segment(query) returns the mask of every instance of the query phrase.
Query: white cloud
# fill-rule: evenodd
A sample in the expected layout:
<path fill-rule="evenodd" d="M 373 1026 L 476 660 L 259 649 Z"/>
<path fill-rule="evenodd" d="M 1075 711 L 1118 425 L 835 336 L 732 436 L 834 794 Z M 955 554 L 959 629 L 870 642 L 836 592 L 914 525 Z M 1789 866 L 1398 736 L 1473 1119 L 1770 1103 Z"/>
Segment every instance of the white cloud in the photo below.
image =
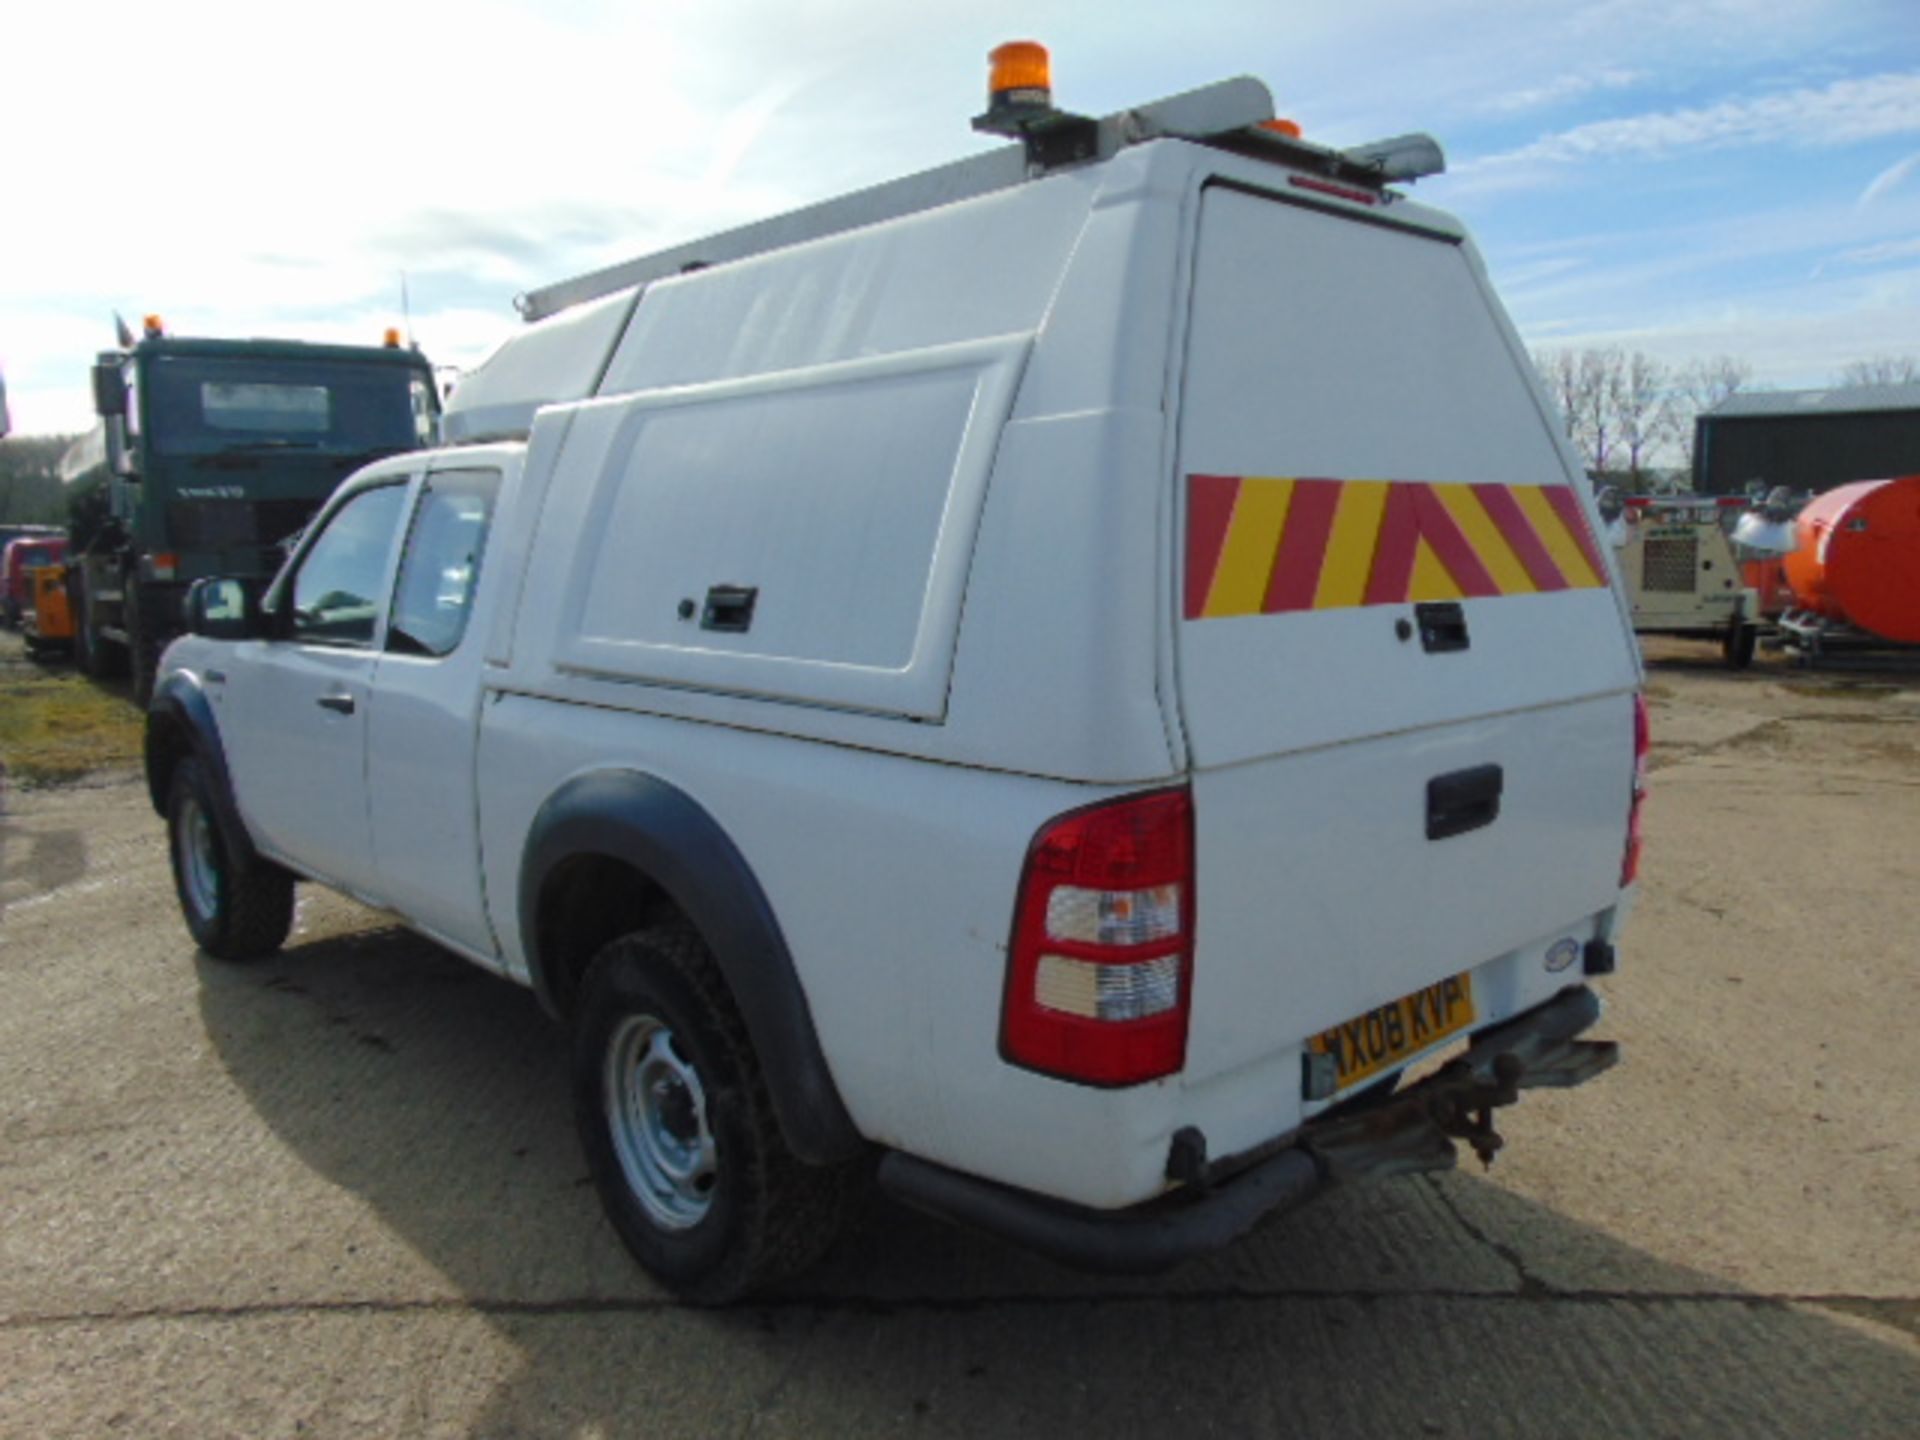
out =
<path fill-rule="evenodd" d="M 1920 171 L 1920 153 L 1916 153 L 1890 166 L 1874 178 L 1861 194 L 1857 203 L 1861 208 L 1870 205 L 1882 198 Z"/>
<path fill-rule="evenodd" d="M 1885 242 L 1843 252 L 1836 258 L 1843 263 L 1858 265 L 1876 265 L 1905 260 L 1920 260 L 1920 238 Z"/>
<path fill-rule="evenodd" d="M 1888 73 L 1771 95 L 1724 101 L 1711 106 L 1642 114 L 1593 122 L 1545 136 L 1524 147 L 1466 162 L 1454 172 L 1463 179 L 1536 174 L 1596 159 L 1664 159 L 1738 147 L 1773 145 L 1798 149 L 1830 147 L 1920 132 L 1920 73 Z"/>
<path fill-rule="evenodd" d="M 1528 87 L 1494 96 L 1486 102 L 1484 108 L 1495 113 L 1514 113 L 1568 103 L 1601 92 L 1627 89 L 1644 82 L 1647 77 L 1646 71 L 1612 68 L 1563 74 L 1544 84 Z"/>

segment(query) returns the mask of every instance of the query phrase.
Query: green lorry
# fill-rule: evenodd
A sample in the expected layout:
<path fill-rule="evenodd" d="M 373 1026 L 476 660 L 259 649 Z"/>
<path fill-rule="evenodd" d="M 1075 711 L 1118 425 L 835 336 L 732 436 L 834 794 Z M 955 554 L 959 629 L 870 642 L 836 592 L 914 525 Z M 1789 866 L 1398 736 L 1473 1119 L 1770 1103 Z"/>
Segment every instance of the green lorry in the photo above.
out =
<path fill-rule="evenodd" d="M 210 575 L 266 578 L 278 570 L 285 546 L 347 473 L 378 457 L 434 443 L 440 408 L 427 359 L 389 330 L 384 346 L 325 345 L 283 340 L 176 338 L 151 318 L 141 338 L 99 355 L 91 371 L 97 423 L 62 459 L 70 511 L 70 583 L 78 664 L 90 676 L 130 671 L 136 702 L 146 704 L 159 655 L 181 628 L 181 601 L 193 580 Z"/>

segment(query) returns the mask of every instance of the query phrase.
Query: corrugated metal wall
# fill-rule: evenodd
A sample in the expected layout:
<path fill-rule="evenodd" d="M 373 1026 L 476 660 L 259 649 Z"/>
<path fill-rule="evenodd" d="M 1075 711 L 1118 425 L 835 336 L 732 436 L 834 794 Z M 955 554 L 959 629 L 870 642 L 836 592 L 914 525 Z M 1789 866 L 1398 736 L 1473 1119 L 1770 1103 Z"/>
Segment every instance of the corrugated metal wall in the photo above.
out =
<path fill-rule="evenodd" d="M 1920 409 L 1863 414 L 1701 417 L 1697 423 L 1694 488 L 1704 493 L 1740 493 L 1751 480 L 1761 480 L 1768 489 L 1781 484 L 1795 491 L 1823 491 L 1846 481 L 1920 473 Z"/>

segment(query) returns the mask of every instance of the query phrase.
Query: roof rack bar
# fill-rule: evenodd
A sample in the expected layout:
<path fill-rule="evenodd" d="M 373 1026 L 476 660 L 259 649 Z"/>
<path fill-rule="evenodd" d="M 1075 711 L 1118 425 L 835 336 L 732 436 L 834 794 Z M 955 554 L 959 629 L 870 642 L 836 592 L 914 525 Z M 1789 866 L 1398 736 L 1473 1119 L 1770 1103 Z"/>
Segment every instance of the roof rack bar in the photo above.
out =
<path fill-rule="evenodd" d="M 1024 150 L 1020 145 L 1006 145 L 989 152 L 630 260 L 522 294 L 514 302 L 524 320 L 534 322 L 584 302 L 696 268 L 724 263 L 1010 187 L 1027 178 Z"/>
<path fill-rule="evenodd" d="M 703 266 L 722 263 L 919 212 L 1018 185 L 1032 175 L 1025 146 L 1015 144 L 565 280 L 524 294 L 514 302 L 525 321 L 537 321 L 577 304 Z M 1254 125 L 1273 116 L 1273 100 L 1265 84 L 1251 77 L 1238 77 L 1110 115 L 1099 122 L 1098 158 L 1107 158 L 1125 146 L 1170 137 L 1201 139 Z M 1336 153 L 1302 145 L 1300 150 L 1324 156 Z"/>

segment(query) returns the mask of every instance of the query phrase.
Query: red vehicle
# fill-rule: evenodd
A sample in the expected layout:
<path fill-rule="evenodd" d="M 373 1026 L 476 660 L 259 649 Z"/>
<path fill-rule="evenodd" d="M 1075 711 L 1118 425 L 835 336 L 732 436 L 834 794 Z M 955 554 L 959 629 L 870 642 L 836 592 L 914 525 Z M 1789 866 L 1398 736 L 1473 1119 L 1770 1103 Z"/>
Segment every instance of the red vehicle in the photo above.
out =
<path fill-rule="evenodd" d="M 31 583 L 27 572 L 30 568 L 63 561 L 67 550 L 67 539 L 62 536 L 35 536 L 15 539 L 7 543 L 0 555 L 0 611 L 4 612 L 5 623 L 11 628 L 18 628 L 31 599 Z"/>

